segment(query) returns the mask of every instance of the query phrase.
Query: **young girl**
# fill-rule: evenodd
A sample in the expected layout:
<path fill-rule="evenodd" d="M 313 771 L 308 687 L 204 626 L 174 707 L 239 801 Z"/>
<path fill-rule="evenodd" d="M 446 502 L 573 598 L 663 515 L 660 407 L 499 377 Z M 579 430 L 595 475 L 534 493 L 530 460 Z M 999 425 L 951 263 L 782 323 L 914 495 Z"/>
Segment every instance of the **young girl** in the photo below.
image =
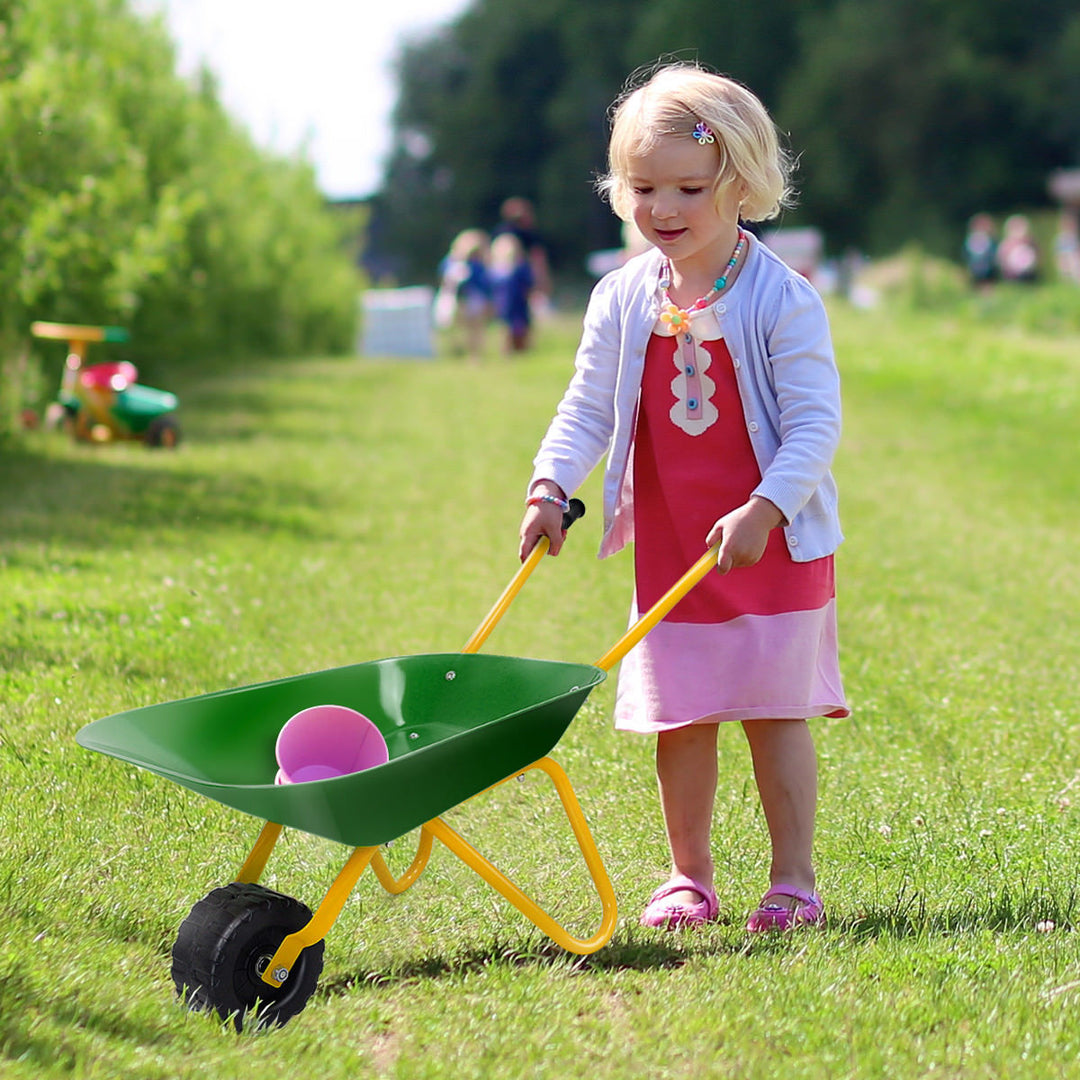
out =
<path fill-rule="evenodd" d="M 651 897 L 640 923 L 677 928 L 717 918 L 710 830 L 717 775 L 716 742 L 719 722 L 743 723 L 772 847 L 769 886 L 746 926 L 752 932 L 816 923 L 824 916 L 812 862 L 817 762 L 807 718 L 848 715 L 838 667 L 833 554 L 841 538 L 830 466 L 840 432 L 839 388 L 826 314 L 814 289 L 739 225 L 774 217 L 789 198 L 788 163 L 768 114 L 756 97 L 735 82 L 691 65 L 667 65 L 617 103 L 613 116 L 608 173 L 599 186 L 617 212 L 654 246 L 599 282 L 588 305 L 573 378 L 536 457 L 520 536 L 523 559 L 543 534 L 559 553 L 563 504 L 605 453 L 603 558 L 633 539 L 636 587 L 631 618 L 648 609 L 710 545 L 719 542 L 718 566 L 621 662 L 616 705 L 616 728 L 657 735 L 656 768 L 671 857 L 670 879 Z"/>

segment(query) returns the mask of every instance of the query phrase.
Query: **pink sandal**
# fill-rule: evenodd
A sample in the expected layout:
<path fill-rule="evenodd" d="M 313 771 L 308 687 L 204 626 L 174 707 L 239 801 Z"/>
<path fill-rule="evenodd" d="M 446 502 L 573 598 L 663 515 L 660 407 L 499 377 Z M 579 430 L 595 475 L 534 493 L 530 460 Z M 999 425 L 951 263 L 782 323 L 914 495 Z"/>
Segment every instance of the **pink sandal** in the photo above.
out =
<path fill-rule="evenodd" d="M 719 910 L 718 900 L 714 890 L 684 875 L 674 875 L 669 881 L 654 892 L 640 919 L 640 925 L 647 927 L 665 927 L 672 929 L 701 924 L 716 919 Z M 693 904 L 673 903 L 667 899 L 675 893 L 684 890 L 691 890 L 701 895 L 702 900 Z"/>
<path fill-rule="evenodd" d="M 790 885 L 778 884 L 771 887 L 764 895 L 758 907 L 751 915 L 746 925 L 746 931 L 756 933 L 774 930 L 785 931 L 800 926 L 817 924 L 824 918 L 824 906 L 817 892 L 809 892 Z M 773 897 L 787 897 L 797 901 L 794 907 L 769 902 Z"/>

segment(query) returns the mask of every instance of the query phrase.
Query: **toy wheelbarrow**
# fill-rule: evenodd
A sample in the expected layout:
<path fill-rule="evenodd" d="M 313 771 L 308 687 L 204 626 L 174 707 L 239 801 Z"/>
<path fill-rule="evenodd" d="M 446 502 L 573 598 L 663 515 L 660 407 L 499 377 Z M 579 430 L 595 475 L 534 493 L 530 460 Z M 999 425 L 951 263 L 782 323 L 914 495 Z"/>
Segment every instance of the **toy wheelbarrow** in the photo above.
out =
<path fill-rule="evenodd" d="M 611 940 L 618 912 L 612 886 L 567 776 L 549 755 L 592 689 L 716 563 L 717 547 L 713 547 L 594 665 L 478 654 L 478 650 L 549 546 L 543 537 L 460 653 L 416 655 L 362 663 L 130 710 L 89 724 L 76 737 L 81 745 L 136 765 L 267 822 L 232 884 L 214 890 L 194 905 L 179 930 L 171 959 L 176 989 L 192 1008 L 213 1010 L 240 1029 L 247 1013 L 260 1025 L 280 1025 L 302 1010 L 314 990 L 323 965 L 324 939 L 368 865 L 387 892 L 401 894 L 421 876 L 437 838 L 563 949 L 583 955 L 597 951 Z M 597 933 L 585 939 L 571 935 L 442 819 L 442 812 L 533 768 L 552 779 L 597 891 L 603 913 Z M 335 702 L 364 714 L 386 739 L 385 763 L 334 778 L 295 783 L 275 783 L 275 746 L 285 718 L 320 702 Z M 284 825 L 350 845 L 355 849 L 313 914 L 302 902 L 257 884 Z M 407 872 L 395 879 L 378 847 L 419 827 L 419 848 Z"/>

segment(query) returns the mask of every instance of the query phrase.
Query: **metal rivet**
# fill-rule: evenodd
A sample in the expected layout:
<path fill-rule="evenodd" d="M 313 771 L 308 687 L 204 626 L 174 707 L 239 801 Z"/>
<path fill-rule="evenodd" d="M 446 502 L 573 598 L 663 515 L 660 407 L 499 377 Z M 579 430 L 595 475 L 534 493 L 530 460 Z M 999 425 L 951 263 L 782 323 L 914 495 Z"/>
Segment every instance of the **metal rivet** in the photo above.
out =
<path fill-rule="evenodd" d="M 452 670 L 446 673 L 445 677 L 447 681 L 453 681 L 456 677 L 456 672 Z"/>

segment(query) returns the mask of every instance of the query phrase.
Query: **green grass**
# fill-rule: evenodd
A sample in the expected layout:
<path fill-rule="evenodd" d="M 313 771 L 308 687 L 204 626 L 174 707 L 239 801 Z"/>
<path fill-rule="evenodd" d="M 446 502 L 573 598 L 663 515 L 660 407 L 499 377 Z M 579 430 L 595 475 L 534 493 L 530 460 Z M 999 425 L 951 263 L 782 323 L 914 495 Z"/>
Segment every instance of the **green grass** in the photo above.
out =
<path fill-rule="evenodd" d="M 596 689 L 554 754 L 571 776 L 616 888 L 622 912 L 613 943 L 590 959 L 565 955 L 444 850 L 407 894 L 392 899 L 366 874 L 329 937 L 321 986 L 302 1016 L 277 1033 L 240 1037 L 174 1003 L 167 954 L 190 904 L 237 872 L 260 823 L 73 743 L 81 724 L 125 708 L 362 660 L 459 648 L 514 571 L 517 524 L 531 455 L 568 376 L 573 328 L 551 327 L 536 355 L 511 365 L 318 360 L 176 373 L 188 441 L 175 455 L 129 445 L 83 448 L 42 432 L 0 455 L 0 1077 L 444 1077 L 1035 1078 L 1080 1076 L 1080 729 L 1076 439 L 1080 367 L 1076 338 L 1041 338 L 940 316 L 837 310 L 833 321 L 845 384 L 846 438 L 837 465 L 847 539 L 839 556 L 843 667 L 855 716 L 815 724 L 823 774 L 817 862 L 831 922 L 825 931 L 750 942 L 740 927 L 767 881 L 764 831 L 740 731 L 722 730 L 715 840 L 723 921 L 679 936 L 637 928 L 636 916 L 667 864 L 648 741 L 611 732 L 611 684 Z M 595 561 L 600 506 L 595 476 L 583 494 L 590 509 L 561 558 L 545 563 L 485 647 L 488 651 L 591 662 L 622 632 L 628 600 L 630 560 Z M 590 935 L 600 916 L 553 795 L 536 773 L 449 811 L 448 819 L 576 933 Z M 320 899 L 348 852 L 327 841 L 287 832 L 264 880 L 310 904 Z M 410 836 L 389 852 L 399 869 L 411 858 Z"/>

